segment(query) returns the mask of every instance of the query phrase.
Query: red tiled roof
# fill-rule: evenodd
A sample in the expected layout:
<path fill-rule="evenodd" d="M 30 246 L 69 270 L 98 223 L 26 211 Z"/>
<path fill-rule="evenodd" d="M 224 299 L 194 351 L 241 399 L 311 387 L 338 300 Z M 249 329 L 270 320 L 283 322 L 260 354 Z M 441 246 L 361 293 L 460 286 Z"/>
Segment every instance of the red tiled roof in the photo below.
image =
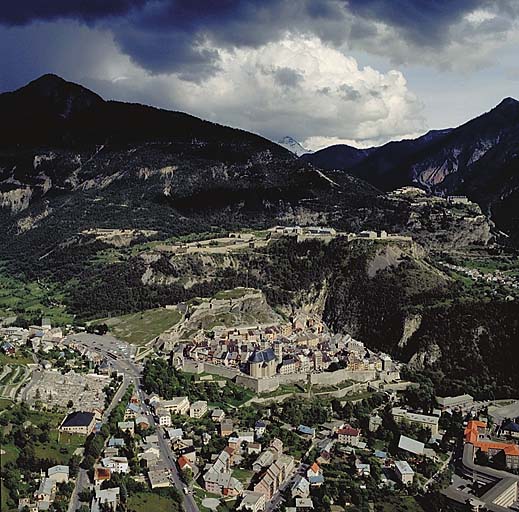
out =
<path fill-rule="evenodd" d="M 491 450 L 503 450 L 506 455 L 519 456 L 519 445 L 506 443 L 479 440 L 479 429 L 486 428 L 487 424 L 484 422 L 472 420 L 468 422 L 467 426 L 465 429 L 464 434 L 465 442 L 472 444 L 484 452 Z"/>
<path fill-rule="evenodd" d="M 178 460 L 178 464 L 180 469 L 182 470 L 187 466 L 191 467 L 191 464 L 189 460 L 183 454 Z"/>
<path fill-rule="evenodd" d="M 360 430 L 354 428 L 350 426 L 347 426 L 337 430 L 338 435 L 339 434 L 356 437 L 360 434 Z"/>

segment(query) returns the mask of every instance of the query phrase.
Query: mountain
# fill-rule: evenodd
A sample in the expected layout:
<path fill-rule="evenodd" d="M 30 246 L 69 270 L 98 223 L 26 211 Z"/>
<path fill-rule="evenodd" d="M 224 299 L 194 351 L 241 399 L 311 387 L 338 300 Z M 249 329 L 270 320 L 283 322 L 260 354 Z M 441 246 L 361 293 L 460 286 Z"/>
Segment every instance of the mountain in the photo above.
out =
<path fill-rule="evenodd" d="M 317 167 L 327 170 L 348 170 L 361 162 L 369 156 L 376 148 L 360 149 L 343 144 L 333 145 L 315 152 L 312 154 L 302 156 L 303 160 L 311 163 Z"/>
<path fill-rule="evenodd" d="M 397 230 L 407 221 L 408 205 L 387 200 L 381 192 L 363 181 L 344 174 L 327 176 L 280 146 L 258 135 L 205 121 L 185 113 L 168 111 L 142 105 L 105 100 L 93 92 L 54 75 L 45 75 L 16 91 L 0 94 L 0 115 L 5 126 L 9 126 L 0 141 L 0 230 L 10 242 L 0 245 L 0 259 L 10 262 L 12 271 L 32 274 L 36 271 L 63 275 L 65 265 L 80 265 L 100 248 L 99 241 L 87 234 L 93 229 L 131 229 L 154 239 L 245 227 L 267 227 L 276 224 L 330 224 L 346 230 L 377 229 Z"/>
<path fill-rule="evenodd" d="M 390 190 L 404 185 L 415 184 L 437 195 L 466 195 L 481 206 L 496 223 L 498 227 L 510 235 L 515 243 L 519 242 L 519 151 L 519 101 L 507 97 L 492 110 L 454 129 L 431 133 L 413 141 L 392 142 L 376 150 L 367 158 L 349 170 L 354 176 L 360 177 L 383 190 Z"/>
<path fill-rule="evenodd" d="M 285 136 L 276 143 L 283 147 L 291 152 L 297 156 L 301 156 L 305 154 L 310 154 L 313 152 L 305 148 L 296 140 L 289 136 Z"/>

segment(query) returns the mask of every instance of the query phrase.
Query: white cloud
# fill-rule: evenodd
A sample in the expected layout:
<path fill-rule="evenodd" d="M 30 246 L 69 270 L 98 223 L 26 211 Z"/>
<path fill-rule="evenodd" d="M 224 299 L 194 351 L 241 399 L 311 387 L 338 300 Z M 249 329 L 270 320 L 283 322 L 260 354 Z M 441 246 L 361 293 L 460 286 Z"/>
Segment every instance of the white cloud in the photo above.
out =
<path fill-rule="evenodd" d="M 396 70 L 381 73 L 370 67 L 361 68 L 355 59 L 325 45 L 315 38 L 290 37 L 280 42 L 269 43 L 257 49 L 221 51 L 221 70 L 213 77 L 200 84 L 187 83 L 170 76 L 163 79 L 171 82 L 171 101 L 188 111 L 207 116 L 214 120 L 252 130 L 275 139 L 288 134 L 300 140 L 316 141 L 316 137 L 348 140 L 360 145 L 376 143 L 422 131 L 426 128 L 421 113 L 422 105 L 408 89 L 404 76 Z M 279 69 L 299 78 L 279 84 Z"/>

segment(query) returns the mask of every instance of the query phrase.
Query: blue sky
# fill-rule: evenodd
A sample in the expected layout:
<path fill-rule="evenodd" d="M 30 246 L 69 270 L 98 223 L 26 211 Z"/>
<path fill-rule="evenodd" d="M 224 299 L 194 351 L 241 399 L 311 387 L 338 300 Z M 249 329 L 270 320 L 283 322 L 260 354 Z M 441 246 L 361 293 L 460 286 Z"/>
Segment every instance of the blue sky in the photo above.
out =
<path fill-rule="evenodd" d="M 0 90 L 12 90 L 48 71 L 91 88 L 106 98 L 134 101 L 187 112 L 222 123 L 253 131 L 275 140 L 289 134 L 313 150 L 337 142 L 367 146 L 421 134 L 427 130 L 458 125 L 498 104 L 506 96 L 519 97 L 519 0 L 189 0 L 48 0 L 22 0 L 4 5 L 0 13 Z"/>

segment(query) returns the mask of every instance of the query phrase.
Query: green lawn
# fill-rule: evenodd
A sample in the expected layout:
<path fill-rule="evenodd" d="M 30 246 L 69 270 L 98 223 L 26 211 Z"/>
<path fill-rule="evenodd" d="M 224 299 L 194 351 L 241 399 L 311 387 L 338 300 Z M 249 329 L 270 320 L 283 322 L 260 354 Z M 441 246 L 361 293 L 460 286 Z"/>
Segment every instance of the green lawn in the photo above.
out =
<path fill-rule="evenodd" d="M 236 478 L 242 483 L 243 483 L 245 488 L 247 483 L 248 484 L 252 477 L 254 473 L 253 471 L 237 468 L 235 468 L 232 473 L 232 476 Z"/>
<path fill-rule="evenodd" d="M 7 512 L 11 510 L 18 510 L 15 508 L 11 509 L 8 506 L 8 498 L 9 494 L 7 489 L 2 482 L 0 488 L 0 510 L 3 512 Z"/>
<path fill-rule="evenodd" d="M 60 434 L 58 442 L 58 432 L 54 430 L 50 433 L 50 438 L 49 442 L 42 444 L 36 444 L 35 449 L 36 458 L 43 459 L 47 458 L 49 459 L 56 460 L 58 464 L 67 464 L 76 448 L 83 446 L 86 438 L 82 436 L 70 434 Z"/>
<path fill-rule="evenodd" d="M 1 455 L 0 456 L 0 466 L 3 466 L 8 463 L 11 462 L 15 461 L 18 456 L 18 448 L 12 444 L 4 444 L 6 445 L 1 445 L 0 448 L 4 451 L 6 452 Z"/>
<path fill-rule="evenodd" d="M 115 337 L 136 345 L 144 345 L 163 332 L 179 322 L 181 315 L 176 309 L 171 310 L 163 308 L 159 308 L 112 318 L 99 321 L 99 323 L 106 323 L 109 327 L 110 331 Z"/>
<path fill-rule="evenodd" d="M 156 512 L 170 512 L 178 510 L 178 504 L 173 499 L 150 492 L 142 492 L 131 496 L 128 500 L 128 508 L 137 512 L 147 512 L 151 511 Z"/>

